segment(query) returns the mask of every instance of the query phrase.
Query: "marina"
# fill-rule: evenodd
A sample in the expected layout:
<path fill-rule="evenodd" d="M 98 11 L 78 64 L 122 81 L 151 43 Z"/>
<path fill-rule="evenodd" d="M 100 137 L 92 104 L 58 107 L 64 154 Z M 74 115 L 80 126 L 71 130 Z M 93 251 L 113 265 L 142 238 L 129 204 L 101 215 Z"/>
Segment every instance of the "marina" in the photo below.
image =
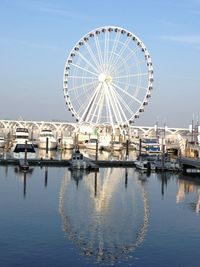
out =
<path fill-rule="evenodd" d="M 4 165 L 9 164 L 19 165 L 19 160 L 25 158 L 25 149 L 26 151 L 26 159 L 29 165 L 38 166 L 70 166 L 70 159 L 75 147 L 79 147 L 87 161 L 85 165 L 89 164 L 99 166 L 92 169 L 103 167 L 136 167 L 144 170 L 151 169 L 151 171 L 185 171 L 192 168 L 200 169 L 200 165 L 198 157 L 200 147 L 198 143 L 198 132 L 196 136 L 196 141 L 191 143 L 191 134 L 189 129 L 166 129 L 161 127 L 157 129 L 150 127 L 140 127 L 133 127 L 130 131 L 128 135 L 122 135 L 119 131 L 113 134 L 112 128 L 94 127 L 85 126 L 84 131 L 75 127 L 78 125 L 59 123 L 56 130 L 49 130 L 58 123 L 47 122 L 42 124 L 40 129 L 34 128 L 34 124 L 38 126 L 40 122 L 12 121 L 0 121 L 1 129 L 1 136 L 4 136 L 4 147 L 1 148 L 0 164 Z M 152 136 L 159 136 L 156 138 Z"/>
<path fill-rule="evenodd" d="M 166 1 L 127 1 L 121 4 L 104 1 L 98 3 L 76 1 L 72 3 L 65 1 L 24 1 L 4 1 L 0 18 L 2 27 L 1 33 L 2 59 L 1 69 L 0 144 L 0 267 L 109 267 L 113 266 L 118 267 L 199 267 L 200 263 L 199 249 L 200 245 L 200 136 L 198 84 L 199 58 L 198 18 L 200 7 L 196 1 Z"/>

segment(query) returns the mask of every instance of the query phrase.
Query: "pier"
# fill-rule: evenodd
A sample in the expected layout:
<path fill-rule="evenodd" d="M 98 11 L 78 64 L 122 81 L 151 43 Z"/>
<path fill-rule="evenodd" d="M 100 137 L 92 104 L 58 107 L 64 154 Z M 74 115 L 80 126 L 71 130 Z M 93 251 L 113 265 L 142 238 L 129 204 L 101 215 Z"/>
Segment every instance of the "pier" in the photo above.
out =
<path fill-rule="evenodd" d="M 31 166 L 41 166 L 64 167 L 69 167 L 70 165 L 70 160 L 51 159 L 29 159 L 27 161 L 30 167 Z M 134 167 L 135 165 L 135 161 L 131 160 L 109 160 L 111 161 L 101 160 L 97 161 L 88 159 L 90 161 L 100 167 Z M 0 159 L 0 165 L 15 165 L 19 166 L 19 160 L 17 159 Z"/>

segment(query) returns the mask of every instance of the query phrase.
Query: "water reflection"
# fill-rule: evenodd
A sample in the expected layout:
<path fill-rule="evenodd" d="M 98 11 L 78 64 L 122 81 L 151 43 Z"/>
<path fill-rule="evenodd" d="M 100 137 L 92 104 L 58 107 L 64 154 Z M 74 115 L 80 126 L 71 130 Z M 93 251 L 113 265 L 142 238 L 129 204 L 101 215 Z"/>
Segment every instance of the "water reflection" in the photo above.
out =
<path fill-rule="evenodd" d="M 198 214 L 200 213 L 200 181 L 199 177 L 194 177 L 194 178 L 188 175 L 180 175 L 179 179 L 178 180 L 178 189 L 176 197 L 176 202 L 179 203 L 183 203 L 187 206 L 189 207 Z M 188 199 L 189 194 L 191 196 L 192 194 L 193 198 L 193 200 L 191 203 L 191 199 L 192 198 Z"/>
<path fill-rule="evenodd" d="M 72 240 L 75 245 L 79 248 L 81 254 L 92 257 L 95 262 L 102 263 L 113 264 L 116 262 L 129 259 L 131 252 L 143 243 L 148 226 L 149 220 L 149 209 L 148 196 L 145 187 L 146 181 L 138 179 L 142 176 L 132 169 L 117 169 L 107 168 L 101 169 L 101 173 L 96 173 L 76 172 L 66 173 L 63 179 L 60 192 L 59 205 L 59 210 L 62 220 L 63 230 L 66 237 Z M 73 184 L 71 179 L 76 182 Z"/>
<path fill-rule="evenodd" d="M 44 183 L 45 187 L 47 187 L 48 181 L 48 168 L 49 167 L 45 166 L 45 182 Z"/>
<path fill-rule="evenodd" d="M 40 158 L 46 158 L 53 159 L 57 158 L 57 151 L 55 150 L 48 150 L 47 153 L 45 149 L 38 149 L 37 152 L 37 157 Z"/>
<path fill-rule="evenodd" d="M 29 168 L 29 170 L 27 171 L 22 171 L 18 168 L 20 167 L 15 167 L 14 169 L 15 175 L 16 173 L 19 178 L 21 182 L 22 180 L 23 186 L 23 196 L 24 200 L 26 198 L 27 190 L 27 179 L 31 176 L 34 169 L 35 168 Z M 6 166 L 7 167 L 6 169 L 8 173 L 8 166 Z"/>
<path fill-rule="evenodd" d="M 161 183 L 161 194 L 164 198 L 165 188 L 167 188 L 168 182 L 171 178 L 172 174 L 171 172 L 158 172 L 156 175 L 159 181 L 160 179 Z"/>

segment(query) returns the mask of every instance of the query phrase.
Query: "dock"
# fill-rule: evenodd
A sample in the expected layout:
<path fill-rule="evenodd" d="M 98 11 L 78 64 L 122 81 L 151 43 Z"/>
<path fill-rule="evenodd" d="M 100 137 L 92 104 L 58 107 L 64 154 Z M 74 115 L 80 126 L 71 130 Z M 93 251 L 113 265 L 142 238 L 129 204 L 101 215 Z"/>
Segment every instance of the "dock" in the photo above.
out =
<path fill-rule="evenodd" d="M 52 159 L 28 159 L 27 161 L 30 167 L 31 166 L 43 166 L 62 167 L 69 167 L 70 165 L 70 160 Z M 97 161 L 88 159 L 92 162 L 91 163 L 95 164 L 99 167 L 134 167 L 135 165 L 135 161 L 131 160 L 109 160 L 111 161 L 101 160 Z M 19 160 L 17 159 L 0 159 L 0 165 L 18 165 L 19 167 Z"/>
<path fill-rule="evenodd" d="M 179 158 L 179 162 L 183 168 L 184 171 L 187 172 L 189 172 L 186 170 L 196 169 L 200 169 L 200 159 L 198 158 L 180 157 L 182 158 Z M 193 170 L 190 172 L 194 172 L 196 173 L 198 172 Z"/>

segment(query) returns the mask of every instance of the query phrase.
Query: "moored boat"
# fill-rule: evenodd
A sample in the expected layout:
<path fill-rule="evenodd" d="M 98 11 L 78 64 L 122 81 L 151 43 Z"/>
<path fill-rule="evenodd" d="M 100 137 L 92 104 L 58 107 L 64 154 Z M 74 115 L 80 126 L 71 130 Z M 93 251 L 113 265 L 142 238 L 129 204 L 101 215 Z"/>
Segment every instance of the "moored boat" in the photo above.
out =
<path fill-rule="evenodd" d="M 173 160 L 172 160 L 168 157 L 164 155 L 159 156 L 161 157 L 157 157 L 157 159 L 155 161 L 155 170 L 158 171 L 180 171 L 181 169 L 180 165 L 177 161 Z"/>
<path fill-rule="evenodd" d="M 121 151 L 123 149 L 123 145 L 118 141 L 113 141 L 111 144 L 111 146 L 112 150 L 117 151 Z"/>
<path fill-rule="evenodd" d="M 64 136 L 66 137 L 62 137 L 60 141 L 60 149 L 73 149 L 74 147 L 74 138 L 71 136 Z"/>
<path fill-rule="evenodd" d="M 13 147 L 17 146 L 15 145 L 18 144 L 26 144 L 24 143 L 29 142 L 29 133 L 27 128 L 20 127 L 16 128 L 16 129 L 13 142 Z"/>
<path fill-rule="evenodd" d="M 89 140 L 85 143 L 86 149 L 90 149 L 95 150 L 97 145 L 97 139 L 91 139 Z"/>
<path fill-rule="evenodd" d="M 78 148 L 75 148 L 73 152 L 72 151 L 72 155 L 69 164 L 70 162 L 70 169 L 88 169 L 90 165 L 89 166 L 89 162 L 85 160 L 83 154 L 81 153 L 80 152 Z"/>
<path fill-rule="evenodd" d="M 6 144 L 6 141 L 4 137 L 2 136 L 0 136 L 0 148 L 4 148 Z"/>
<path fill-rule="evenodd" d="M 81 154 L 78 148 L 75 148 L 73 152 L 72 151 L 72 155 L 70 161 L 69 160 L 70 168 L 68 169 L 73 170 L 79 169 L 86 170 L 98 170 L 98 169 L 97 165 L 92 162 L 89 160 L 85 158 L 84 157 L 82 153 Z"/>
<path fill-rule="evenodd" d="M 36 152 L 34 147 L 32 143 L 28 142 L 30 143 L 17 143 L 14 148 L 13 153 L 13 157 L 17 159 L 34 159 L 36 156 Z"/>
<path fill-rule="evenodd" d="M 139 139 L 137 143 L 135 143 L 136 149 L 140 154 L 145 155 L 157 155 L 161 153 L 161 146 L 159 142 L 158 138 L 141 138 L 143 139 Z"/>
<path fill-rule="evenodd" d="M 39 138 L 38 139 L 38 148 L 42 149 L 46 149 L 48 145 L 48 150 L 55 149 L 57 148 L 57 141 L 52 131 L 53 130 L 47 129 L 43 129 L 40 134 Z"/>
<path fill-rule="evenodd" d="M 155 170 L 155 166 L 154 166 L 153 162 L 151 162 L 147 160 L 140 158 L 139 159 L 135 161 L 135 165 L 137 169 L 145 171 L 150 171 Z"/>

